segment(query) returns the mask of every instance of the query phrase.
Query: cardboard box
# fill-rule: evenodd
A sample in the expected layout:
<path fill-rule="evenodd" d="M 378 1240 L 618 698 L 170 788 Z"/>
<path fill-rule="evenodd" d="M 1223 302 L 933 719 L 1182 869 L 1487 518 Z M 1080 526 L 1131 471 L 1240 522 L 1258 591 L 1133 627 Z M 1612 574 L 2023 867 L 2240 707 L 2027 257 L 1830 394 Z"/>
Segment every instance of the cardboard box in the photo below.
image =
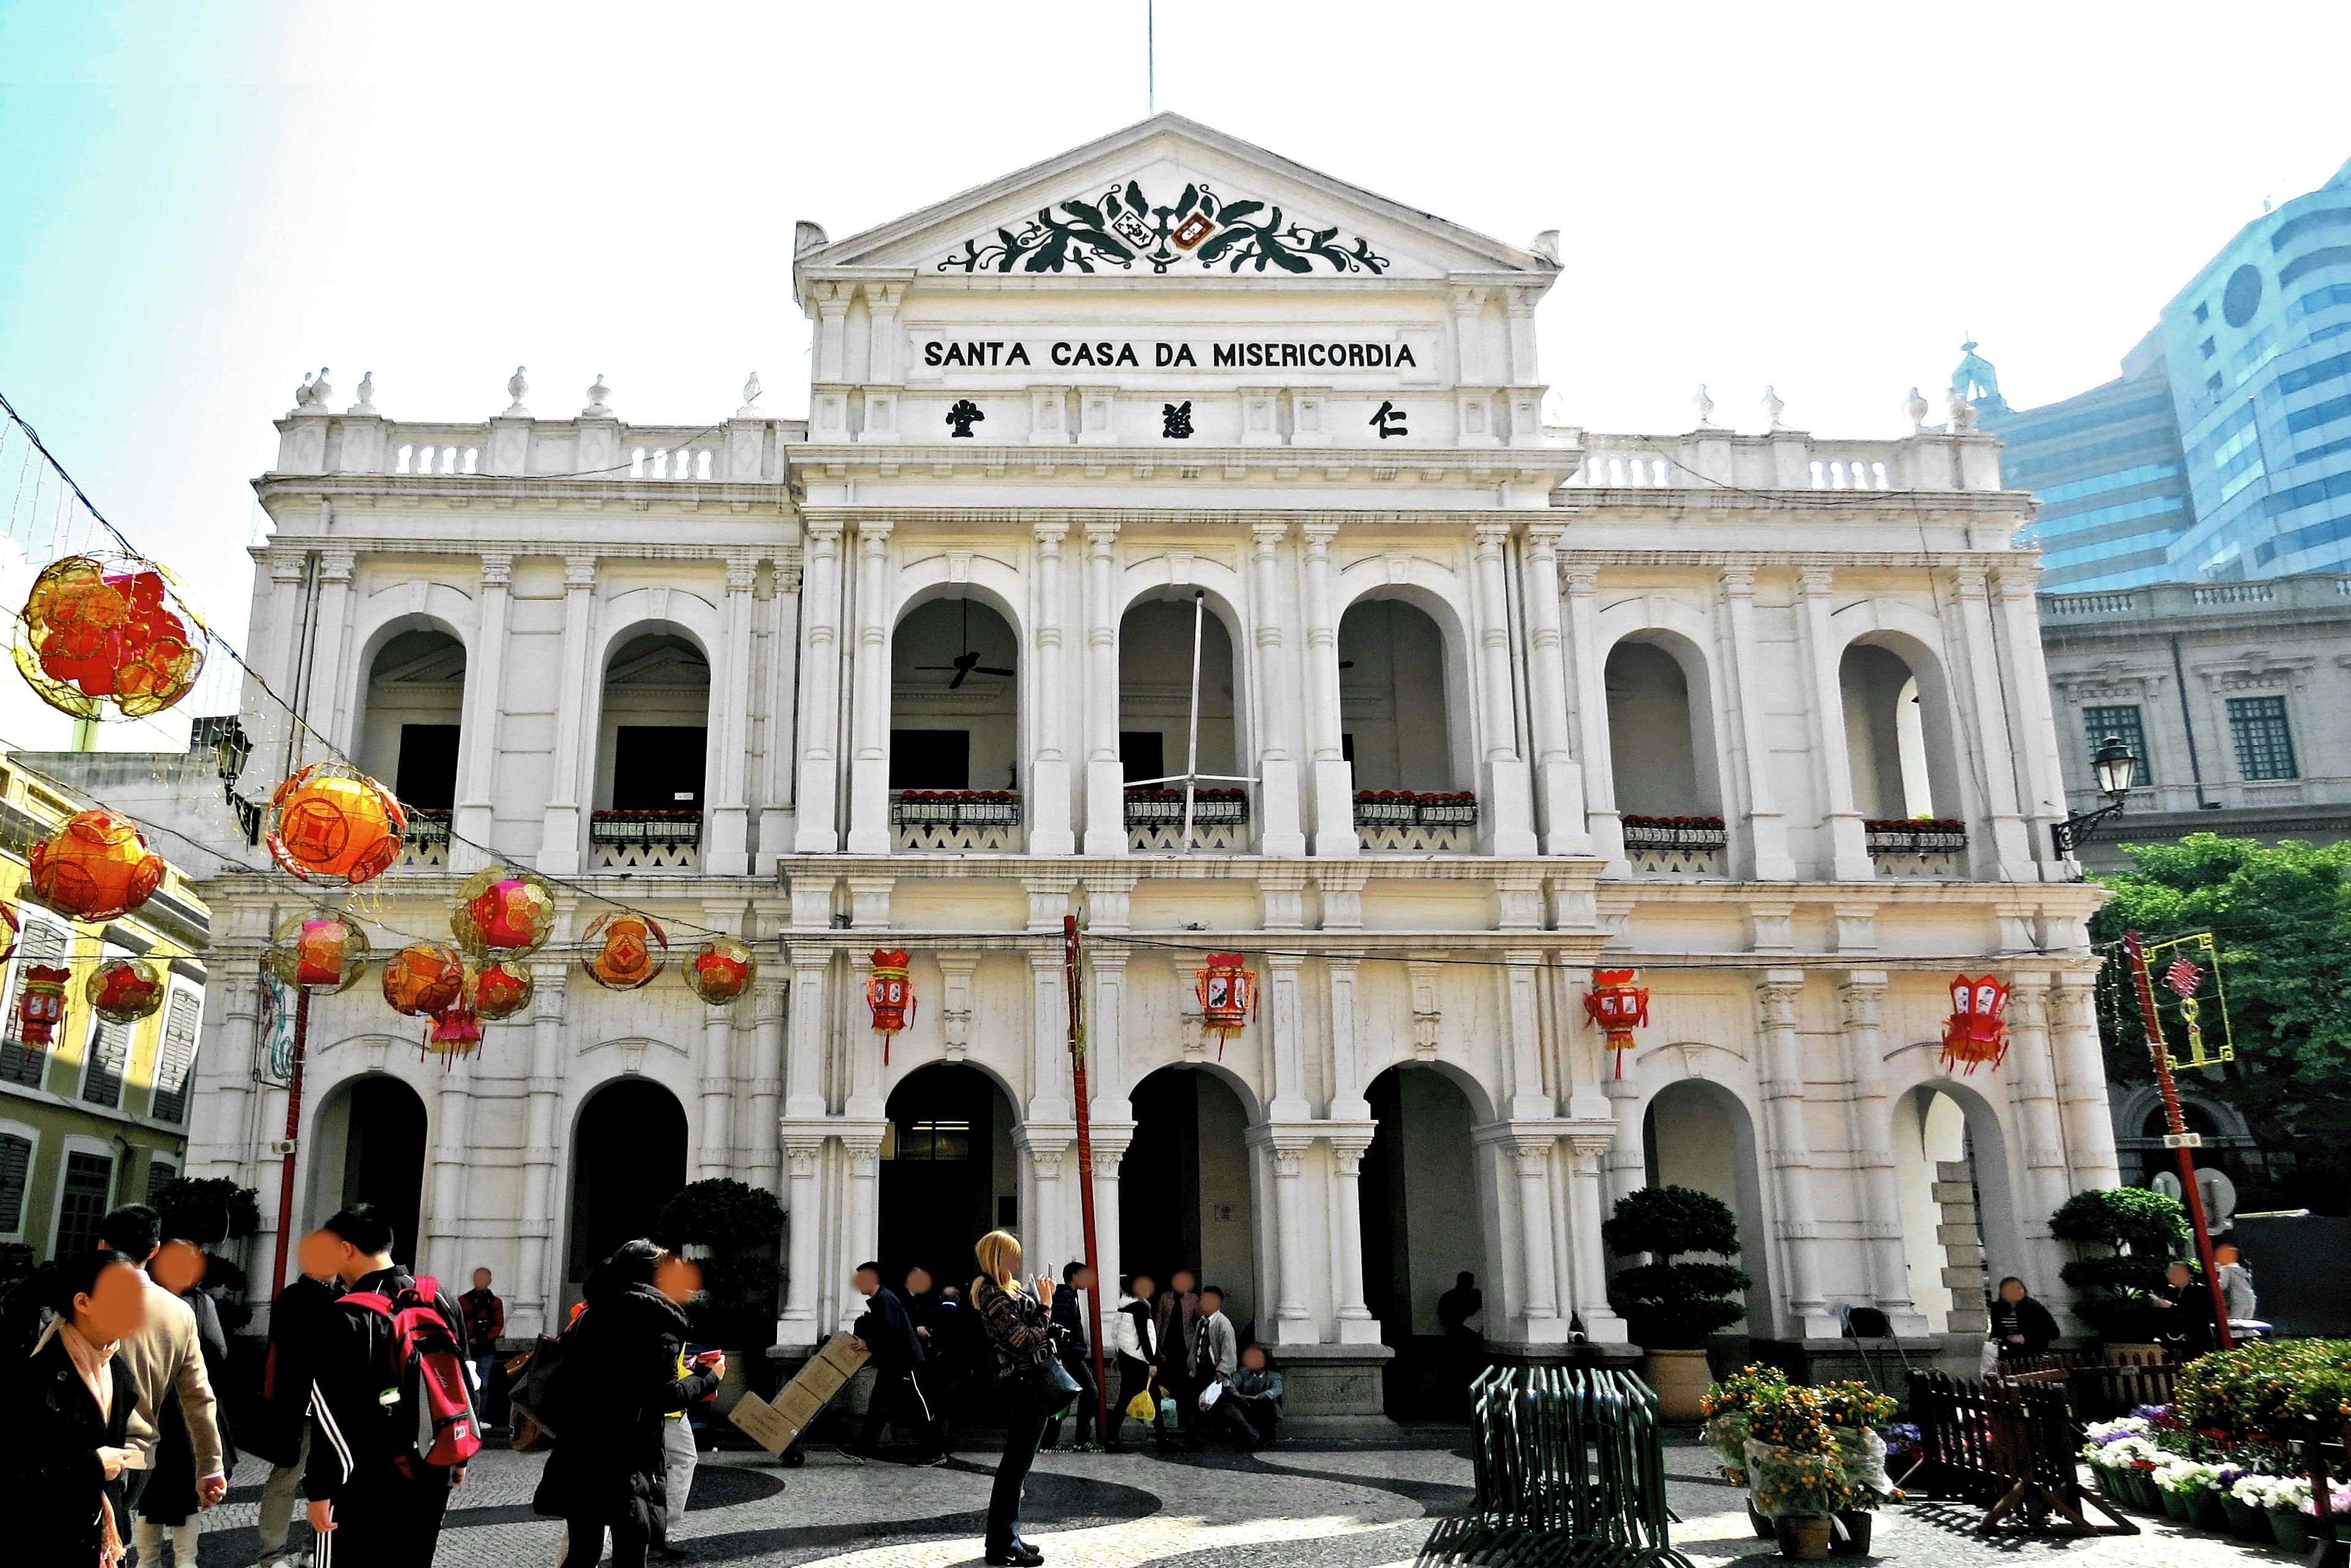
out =
<path fill-rule="evenodd" d="M 770 1403 L 747 1391 L 727 1416 L 731 1421 L 772 1454 L 780 1454 L 800 1436 L 868 1358 L 867 1353 L 854 1347 L 852 1334 L 835 1333 Z"/>

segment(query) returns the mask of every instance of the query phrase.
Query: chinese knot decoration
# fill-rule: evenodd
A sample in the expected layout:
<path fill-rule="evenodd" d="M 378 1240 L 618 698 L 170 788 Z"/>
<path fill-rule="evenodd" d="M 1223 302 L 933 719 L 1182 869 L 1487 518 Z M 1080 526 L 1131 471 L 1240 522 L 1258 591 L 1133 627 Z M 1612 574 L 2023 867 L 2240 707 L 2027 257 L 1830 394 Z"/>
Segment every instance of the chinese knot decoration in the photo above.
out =
<path fill-rule="evenodd" d="M 495 1021 L 512 1017 L 529 1004 L 534 993 L 534 981 L 527 969 L 495 962 L 478 970 L 467 989 L 473 1013 L 482 1020 Z"/>
<path fill-rule="evenodd" d="M 92 973 L 85 988 L 85 997 L 95 1012 L 106 1022 L 129 1025 L 148 1018 L 159 1009 L 164 996 L 164 979 L 154 965 L 140 958 L 115 958 L 103 961 Z"/>
<path fill-rule="evenodd" d="M 54 1028 L 62 1020 L 66 986 L 70 978 L 70 969 L 33 964 L 25 967 L 17 1008 L 23 1044 L 27 1047 L 50 1045 Z"/>
<path fill-rule="evenodd" d="M 712 937 L 683 967 L 685 982 L 705 1004 L 723 1005 L 735 1001 L 748 989 L 756 974 L 756 960 L 750 949 L 741 942 L 724 936 Z"/>
<path fill-rule="evenodd" d="M 2004 1011 L 2010 988 L 1990 975 L 1972 980 L 1961 974 L 1950 983 L 1952 1011 L 1945 1026 L 1940 1061 L 1945 1067 L 1958 1067 L 1971 1074 L 1978 1066 L 1997 1067 L 2004 1056 L 2008 1044 Z"/>
<path fill-rule="evenodd" d="M 511 958 L 527 957 L 548 941 L 555 928 L 557 909 L 553 887 L 535 871 L 494 863 L 475 873 L 461 888 L 451 919 L 452 929 L 463 947 L 477 956 Z"/>
<path fill-rule="evenodd" d="M 438 1015 L 458 1003 L 464 995 L 466 977 L 464 959 L 457 950 L 444 944 L 419 943 L 404 946 L 384 962 L 381 986 L 386 1002 L 403 1016 Z"/>
<path fill-rule="evenodd" d="M 166 868 L 161 856 L 150 852 L 134 823 L 102 809 L 76 813 L 47 840 L 34 843 L 29 852 L 30 885 L 38 899 L 77 920 L 94 923 L 115 919 L 141 906 L 161 884 Z"/>
<path fill-rule="evenodd" d="M 434 1015 L 423 1042 L 424 1051 L 451 1059 L 469 1054 L 480 1045 L 483 1038 L 479 1017 L 462 995 L 458 1000 Z"/>
<path fill-rule="evenodd" d="M 1636 1044 L 1632 1030 L 1646 1026 L 1650 989 L 1634 984 L 1638 971 L 1631 969 L 1594 970 L 1592 986 L 1583 1000 L 1591 1023 L 1605 1031 L 1604 1046 L 1614 1054 L 1612 1076 L 1621 1080 L 1624 1054 Z"/>
<path fill-rule="evenodd" d="M 1211 953 L 1207 956 L 1207 967 L 1196 972 L 1196 994 L 1201 1006 L 1204 1029 L 1217 1038 L 1219 1061 L 1227 1040 L 1239 1033 L 1257 1009 L 1257 975 L 1245 967 L 1245 956 L 1238 953 Z"/>
<path fill-rule="evenodd" d="M 192 637 L 187 622 L 164 605 L 170 589 L 161 572 L 126 557 L 114 563 L 128 570 L 110 571 L 107 562 L 83 555 L 55 560 L 39 574 L 25 604 L 14 656 L 29 685 L 49 706 L 85 720 L 101 717 L 110 703 L 124 717 L 144 717 L 169 708 L 191 690 L 204 664 L 201 632 Z"/>
<path fill-rule="evenodd" d="M 866 998 L 871 1011 L 873 1030 L 883 1036 L 885 1067 L 889 1063 L 890 1037 L 904 1029 L 917 1006 L 909 977 L 910 958 L 905 950 L 875 950 L 870 955 L 873 968 L 866 988 Z"/>
<path fill-rule="evenodd" d="M 299 879 L 340 877 L 357 886 L 382 873 L 399 859 L 407 816 L 392 794 L 373 779 L 338 763 L 319 763 L 302 768 L 279 785 L 271 800 L 277 819 L 265 842 L 278 864 Z"/>
<path fill-rule="evenodd" d="M 583 933 L 583 941 L 593 946 L 601 938 L 601 947 L 583 961 L 583 968 L 599 985 L 620 991 L 641 988 L 658 977 L 666 967 L 668 944 L 663 928 L 652 918 L 632 914 L 608 912 L 597 917 Z"/>
<path fill-rule="evenodd" d="M 348 990 L 363 977 L 371 946 L 362 931 L 340 916 L 323 913 L 308 916 L 296 916 L 280 926 L 268 955 L 269 970 L 280 982 L 289 987 L 335 993 Z"/>

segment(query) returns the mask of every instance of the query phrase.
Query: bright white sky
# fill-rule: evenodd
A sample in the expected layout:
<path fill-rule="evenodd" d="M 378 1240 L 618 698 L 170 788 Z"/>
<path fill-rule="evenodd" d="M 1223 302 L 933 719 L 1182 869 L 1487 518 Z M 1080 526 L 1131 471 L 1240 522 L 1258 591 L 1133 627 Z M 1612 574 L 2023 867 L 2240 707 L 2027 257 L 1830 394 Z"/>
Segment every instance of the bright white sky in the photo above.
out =
<path fill-rule="evenodd" d="M 182 568 L 196 601 L 242 643 L 257 474 L 305 370 L 331 365 L 340 405 L 369 369 L 394 417 L 483 418 L 505 404 L 505 377 L 525 362 L 539 413 L 568 415 L 601 371 L 623 417 L 692 423 L 723 415 L 756 368 L 781 413 L 804 410 L 808 330 L 789 292 L 793 222 L 809 217 L 841 237 L 1144 117 L 1144 4 L 566 5 L 0 4 L 0 386 L 141 547 Z M 2022 406 L 2105 381 L 2164 302 L 2260 204 L 2314 187 L 2351 155 L 2351 5 L 1622 5 L 1501 0 L 1476 5 L 1161 0 L 1157 104 L 1515 244 L 1559 227 L 1565 268 L 1541 315 L 1544 361 L 1565 418 L 1602 430 L 1685 429 L 1694 384 L 1710 384 L 1720 421 L 1755 428 L 1764 384 L 1776 384 L 1791 423 L 1834 434 L 1895 434 L 1907 387 L 1942 388 L 1970 330 Z"/>

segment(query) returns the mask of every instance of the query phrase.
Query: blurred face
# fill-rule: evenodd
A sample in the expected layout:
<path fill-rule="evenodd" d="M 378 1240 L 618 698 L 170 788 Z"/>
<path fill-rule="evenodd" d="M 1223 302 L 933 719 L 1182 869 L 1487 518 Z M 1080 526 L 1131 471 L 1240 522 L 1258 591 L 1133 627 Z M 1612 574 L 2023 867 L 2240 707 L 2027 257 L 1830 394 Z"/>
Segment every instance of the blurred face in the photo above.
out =
<path fill-rule="evenodd" d="M 1178 1270 L 1171 1276 L 1171 1288 L 1178 1295 L 1192 1293 L 1195 1290 L 1196 1283 L 1195 1277 L 1189 1271 Z"/>
<path fill-rule="evenodd" d="M 2214 1257 L 2217 1263 L 2224 1266 L 2237 1263 L 2240 1260 L 2239 1249 L 2230 1245 L 2222 1245 L 2215 1249 Z"/>
<path fill-rule="evenodd" d="M 1149 1300 L 1155 1292 L 1155 1282 L 1148 1276 L 1135 1276 L 1132 1283 L 1132 1294 L 1139 1300 Z"/>
<path fill-rule="evenodd" d="M 492 1272 L 485 1268 L 474 1270 L 472 1278 L 475 1290 L 487 1290 L 492 1284 Z"/>
<path fill-rule="evenodd" d="M 208 1260 L 202 1250 L 187 1241 L 173 1239 L 163 1243 L 150 1266 L 151 1275 L 158 1284 L 177 1295 L 201 1283 Z"/>
<path fill-rule="evenodd" d="M 871 1295 L 879 1291 L 882 1287 L 880 1277 L 876 1271 L 869 1269 L 862 1269 L 856 1271 L 852 1278 L 853 1288 L 860 1293 Z"/>
<path fill-rule="evenodd" d="M 1199 1300 L 1200 1309 L 1203 1314 L 1219 1312 L 1223 1303 L 1223 1298 L 1220 1292 L 1212 1289 L 1200 1293 Z"/>
<path fill-rule="evenodd" d="M 117 1343 L 141 1329 L 144 1317 L 144 1287 L 139 1270 L 126 1262 L 108 1265 L 100 1273 L 91 1292 L 78 1294 L 73 1301 L 75 1327 L 94 1343 L 102 1344 Z"/>
<path fill-rule="evenodd" d="M 906 1288 L 910 1294 L 918 1296 L 929 1293 L 933 1286 L 933 1278 L 926 1270 L 917 1267 L 909 1270 L 905 1278 Z"/>
<path fill-rule="evenodd" d="M 308 1234 L 298 1244 L 298 1259 L 301 1272 L 318 1282 L 329 1282 L 337 1277 L 340 1263 L 341 1239 L 330 1232 L 321 1229 Z"/>
<path fill-rule="evenodd" d="M 1083 1291 L 1092 1288 L 1095 1282 L 1097 1277 L 1095 1271 L 1090 1268 L 1081 1267 L 1069 1281 L 1073 1289 Z"/>
<path fill-rule="evenodd" d="M 674 1303 L 684 1305 L 702 1290 L 702 1275 L 698 1264 L 690 1260 L 672 1254 L 664 1259 L 656 1266 L 654 1283 L 657 1291 Z"/>
<path fill-rule="evenodd" d="M 2187 1265 L 2181 1262 L 2173 1262 L 2167 1267 L 2167 1279 L 2175 1286 L 2183 1286 L 2191 1282 L 2194 1277 Z"/>
<path fill-rule="evenodd" d="M 2012 1303 L 2022 1300 L 2027 1295 L 2021 1281 L 2011 1280 L 2003 1282 L 2000 1288 L 2000 1297 L 2003 1301 Z"/>
<path fill-rule="evenodd" d="M 1268 1356 L 1260 1347 L 1252 1346 L 1242 1353 L 1241 1362 L 1244 1366 L 1254 1371 L 1263 1371 L 1268 1364 Z"/>

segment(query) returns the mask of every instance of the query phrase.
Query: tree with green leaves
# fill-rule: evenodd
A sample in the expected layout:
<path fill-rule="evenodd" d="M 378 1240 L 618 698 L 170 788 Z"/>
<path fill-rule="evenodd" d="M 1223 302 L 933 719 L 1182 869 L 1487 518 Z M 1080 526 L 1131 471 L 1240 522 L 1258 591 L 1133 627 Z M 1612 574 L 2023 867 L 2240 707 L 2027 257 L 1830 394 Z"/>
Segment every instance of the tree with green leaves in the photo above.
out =
<path fill-rule="evenodd" d="M 1729 1206 L 1705 1191 L 1673 1186 L 1642 1187 L 1620 1199 L 1602 1229 L 1605 1245 L 1619 1257 L 1648 1253 L 1652 1261 L 1622 1270 L 1611 1281 L 1610 1294 L 1636 1343 L 1649 1350 L 1702 1349 L 1709 1335 L 1738 1322 L 1747 1312 L 1742 1298 L 1751 1281 L 1744 1271 L 1728 1263 L 1675 1262 L 1677 1254 L 1708 1253 L 1726 1259 L 1740 1255 L 1737 1220 Z"/>
<path fill-rule="evenodd" d="M 760 1347 L 773 1342 L 776 1296 L 783 1277 L 777 1260 L 785 1218 L 783 1207 L 772 1193 L 737 1180 L 716 1178 L 688 1183 L 663 1206 L 653 1225 L 653 1238 L 674 1250 L 692 1245 L 706 1249 L 701 1263 L 704 1295 L 688 1309 L 692 1330 L 699 1341 L 737 1348 Z"/>
<path fill-rule="evenodd" d="M 2179 1200 L 2147 1188 L 2121 1187 L 2074 1193 L 2051 1218 L 2051 1235 L 2074 1245 L 2077 1256 L 2062 1265 L 2061 1279 L 2074 1291 L 2074 1312 L 2085 1322 L 2112 1340 L 2148 1338 L 2145 1319 L 2152 1291 L 2164 1282 L 2167 1264 L 2185 1251 L 2190 1232 L 2186 1209 Z"/>
<path fill-rule="evenodd" d="M 2263 1150 L 2293 1153 L 2296 1169 L 2274 1186 L 2240 1177 L 2240 1206 L 2246 1209 L 2294 1206 L 2342 1215 L 2351 1177 L 2351 842 L 2318 847 L 2292 840 L 2273 847 L 2199 832 L 2173 844 L 2127 846 L 2134 869 L 2101 876 L 2115 896 L 2093 917 L 2093 938 L 2106 943 L 2135 928 L 2150 943 L 2209 929 L 2217 939 L 2237 1061 L 2220 1081 L 2194 1082 L 2195 1092 L 2221 1100 L 2243 1114 Z M 2150 1082 L 2152 1068 L 2136 1003 L 2127 1000 L 2103 1019 L 2109 1080 L 2123 1083 Z"/>

